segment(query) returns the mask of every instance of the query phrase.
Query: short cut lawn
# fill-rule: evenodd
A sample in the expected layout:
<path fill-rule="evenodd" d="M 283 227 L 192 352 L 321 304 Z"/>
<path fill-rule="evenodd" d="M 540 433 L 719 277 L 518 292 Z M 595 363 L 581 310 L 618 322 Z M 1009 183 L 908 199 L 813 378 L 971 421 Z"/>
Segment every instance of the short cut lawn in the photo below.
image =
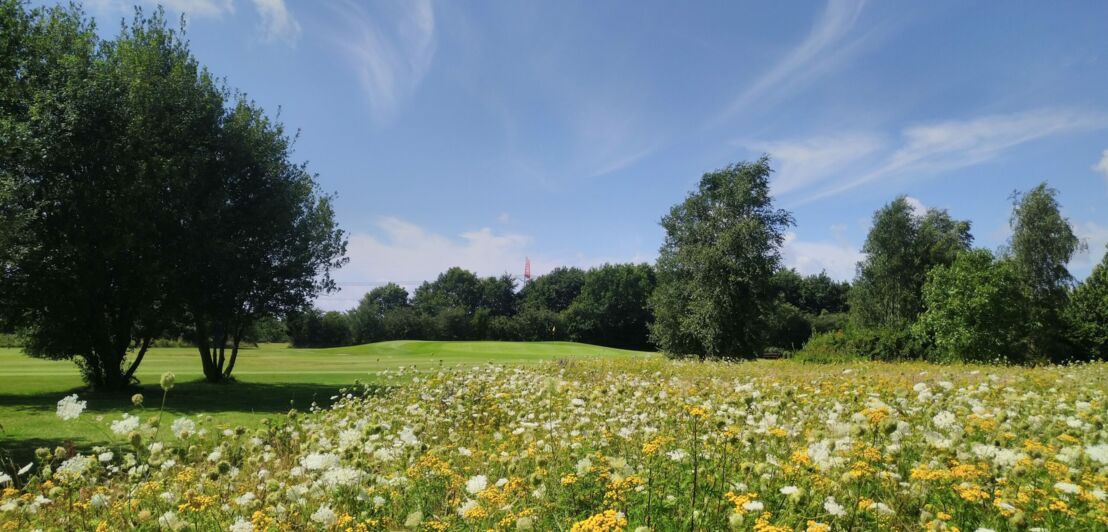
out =
<path fill-rule="evenodd" d="M 82 448 L 107 439 L 101 430 L 105 423 L 64 423 L 55 415 L 57 400 L 74 393 L 88 402 L 87 419 L 119 417 L 123 412 L 133 412 L 130 393 L 143 393 L 147 413 L 155 414 L 162 396 L 158 381 L 163 372 L 173 372 L 178 380 L 166 404 L 166 420 L 181 415 L 208 414 L 226 426 L 255 425 L 264 417 L 284 414 L 291 408 L 306 410 L 314 401 L 326 407 L 339 389 L 355 382 L 375 382 L 374 372 L 408 366 L 429 370 L 444 366 L 468 366 L 489 363 L 517 365 L 564 359 L 651 357 L 655 354 L 567 342 L 463 342 L 391 341 L 364 345 L 322 349 L 292 349 L 283 344 L 265 344 L 241 351 L 234 373 L 237 383 L 211 384 L 203 380 L 198 352 L 193 348 L 152 348 L 138 370 L 139 388 L 127 394 L 94 394 L 87 391 L 73 362 L 34 359 L 13 348 L 0 348 L 0 456 L 26 461 L 37 447 L 54 447 L 70 441 Z"/>

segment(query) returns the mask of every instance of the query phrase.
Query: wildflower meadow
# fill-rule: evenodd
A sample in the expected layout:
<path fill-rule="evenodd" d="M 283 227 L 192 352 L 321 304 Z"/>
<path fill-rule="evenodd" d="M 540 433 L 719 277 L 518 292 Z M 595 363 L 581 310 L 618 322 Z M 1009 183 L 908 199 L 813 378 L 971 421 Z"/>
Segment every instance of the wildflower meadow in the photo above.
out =
<path fill-rule="evenodd" d="M 496 365 L 422 371 L 411 368 L 384 371 L 332 398 L 333 405 L 266 419 L 260 428 L 228 426 L 209 416 L 162 418 L 158 402 L 175 402 L 173 375 L 163 377 L 163 398 L 132 397 L 134 411 L 115 419 L 89 420 L 79 396 L 58 397 L 57 415 L 68 423 L 100 423 L 108 443 L 83 452 L 69 447 L 38 450 L 37 460 L 0 479 L 0 530 L 394 530 L 569 530 L 573 531 L 670 530 L 1102 530 L 1108 527 L 1108 432 L 1104 425 L 1108 371 L 1106 364 L 1034 368 L 869 363 L 844 366 L 805 365 L 787 361 L 731 364 L 643 360 L 554 362 L 531 367 Z"/>

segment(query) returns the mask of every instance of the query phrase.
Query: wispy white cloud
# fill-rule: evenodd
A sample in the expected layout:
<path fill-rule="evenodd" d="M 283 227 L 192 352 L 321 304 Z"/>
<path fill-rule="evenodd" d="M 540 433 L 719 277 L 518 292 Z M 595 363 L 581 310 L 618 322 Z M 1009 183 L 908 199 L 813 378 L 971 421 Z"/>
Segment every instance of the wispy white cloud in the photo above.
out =
<path fill-rule="evenodd" d="M 403 102 L 418 86 L 431 67 L 436 46 L 434 10 L 429 0 L 413 0 L 400 2 L 372 4 L 373 11 L 368 7 L 347 0 L 333 5 L 339 19 L 336 24 L 343 29 L 332 36 L 332 41 L 343 53 L 355 77 L 367 96 L 373 116 L 378 121 L 387 121 L 398 109 Z"/>
<path fill-rule="evenodd" d="M 1006 114 L 989 115 L 965 120 L 946 121 L 908 127 L 903 131 L 901 144 L 875 168 L 852 179 L 843 180 L 824 190 L 801 201 L 805 203 L 839 194 L 873 181 L 908 174 L 933 174 L 983 163 L 996 158 L 1011 148 L 1036 140 L 1059 135 L 1108 127 L 1108 115 L 1101 112 L 1079 109 L 1049 108 Z"/>
<path fill-rule="evenodd" d="M 847 41 L 847 37 L 854 26 L 865 4 L 865 0 L 829 0 L 824 10 L 814 24 L 806 38 L 770 69 L 746 88 L 724 111 L 721 117 L 732 115 L 756 102 L 764 104 L 766 96 L 779 95 L 797 88 L 841 64 L 865 39 Z"/>
<path fill-rule="evenodd" d="M 753 141 L 739 140 L 734 143 L 752 151 L 768 153 L 772 157 L 775 169 L 772 185 L 775 196 L 814 186 L 824 180 L 837 175 L 854 164 L 878 151 L 883 143 L 879 138 L 873 135 L 859 133 L 830 136 L 820 136 L 796 140 L 766 141 Z"/>
<path fill-rule="evenodd" d="M 1103 153 L 1101 158 L 1098 163 L 1093 166 L 1092 169 L 1097 172 L 1103 175 L 1105 179 L 1105 183 L 1108 184 L 1108 148 Z"/>
<path fill-rule="evenodd" d="M 823 271 L 832 278 L 840 280 L 848 280 L 854 277 L 856 265 L 863 257 L 862 252 L 856 247 L 844 241 L 832 242 L 798 240 L 796 233 L 786 233 L 786 237 L 782 252 L 783 263 L 788 267 L 794 268 L 803 275 L 817 274 Z"/>
<path fill-rule="evenodd" d="M 253 0 L 256 9 L 261 19 L 261 24 L 263 39 L 268 42 L 282 41 L 290 44 L 295 43 L 301 33 L 301 27 L 299 23 L 289 10 L 284 0 Z"/>

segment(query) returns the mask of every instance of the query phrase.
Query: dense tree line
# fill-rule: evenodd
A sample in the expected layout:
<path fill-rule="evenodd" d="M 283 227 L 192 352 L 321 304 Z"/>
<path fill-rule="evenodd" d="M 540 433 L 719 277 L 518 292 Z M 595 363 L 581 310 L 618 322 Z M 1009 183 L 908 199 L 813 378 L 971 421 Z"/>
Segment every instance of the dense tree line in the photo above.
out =
<path fill-rule="evenodd" d="M 391 283 L 375 288 L 363 296 L 356 308 L 345 313 L 315 309 L 291 316 L 287 324 L 292 345 L 299 347 L 323 347 L 391 340 L 485 340 L 530 341 L 569 340 L 630 349 L 649 349 L 648 328 L 651 317 L 648 300 L 655 287 L 654 269 L 647 264 L 607 264 L 590 269 L 558 268 L 518 288 L 516 279 L 508 275 L 482 278 L 472 272 L 456 267 L 421 285 L 410 295 L 404 287 Z"/>
<path fill-rule="evenodd" d="M 98 38 L 93 24 L 77 7 L 29 8 L 21 1 L 0 1 L 0 283 L 0 323 L 20 334 L 25 352 L 35 357 L 76 360 L 86 380 L 96 388 L 117 389 L 127 386 L 154 339 L 187 334 L 198 348 L 205 377 L 214 382 L 228 378 L 233 370 L 240 343 L 256 332 L 259 320 L 304 308 L 318 293 L 333 288 L 328 272 L 341 264 L 346 242 L 335 224 L 329 196 L 321 194 L 306 167 L 291 161 L 291 140 L 280 123 L 271 121 L 257 105 L 222 84 L 197 62 L 180 32 L 169 27 L 161 10 L 148 17 L 139 12 L 111 41 Z"/>

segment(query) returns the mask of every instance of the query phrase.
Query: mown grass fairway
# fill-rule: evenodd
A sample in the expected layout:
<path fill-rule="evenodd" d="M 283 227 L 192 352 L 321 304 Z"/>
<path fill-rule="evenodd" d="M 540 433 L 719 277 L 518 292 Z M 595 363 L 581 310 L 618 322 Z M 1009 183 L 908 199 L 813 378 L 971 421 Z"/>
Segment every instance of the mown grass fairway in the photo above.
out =
<path fill-rule="evenodd" d="M 148 412 L 156 412 L 162 394 L 157 382 L 162 372 L 173 371 L 179 382 L 167 401 L 166 412 L 174 415 L 207 413 L 227 425 L 251 425 L 267 415 L 280 414 L 292 408 L 307 409 L 314 400 L 325 406 L 340 387 L 373 380 L 372 372 L 412 365 L 422 369 L 487 363 L 524 364 L 568 358 L 623 358 L 647 356 L 651 354 L 568 342 L 462 342 L 396 341 L 326 349 L 291 349 L 282 344 L 267 344 L 241 352 L 234 371 L 237 383 L 213 385 L 203 381 L 199 356 L 194 348 L 154 348 L 146 357 L 137 373 Z M 94 394 L 86 392 L 73 362 L 34 359 L 13 348 L 0 349 L 0 449 L 24 459 L 38 446 L 55 446 L 72 439 L 79 447 L 106 439 L 94 423 L 64 423 L 54 415 L 57 401 L 67 394 L 77 393 L 88 402 L 88 418 L 118 416 L 121 412 L 133 410 L 129 394 Z"/>

